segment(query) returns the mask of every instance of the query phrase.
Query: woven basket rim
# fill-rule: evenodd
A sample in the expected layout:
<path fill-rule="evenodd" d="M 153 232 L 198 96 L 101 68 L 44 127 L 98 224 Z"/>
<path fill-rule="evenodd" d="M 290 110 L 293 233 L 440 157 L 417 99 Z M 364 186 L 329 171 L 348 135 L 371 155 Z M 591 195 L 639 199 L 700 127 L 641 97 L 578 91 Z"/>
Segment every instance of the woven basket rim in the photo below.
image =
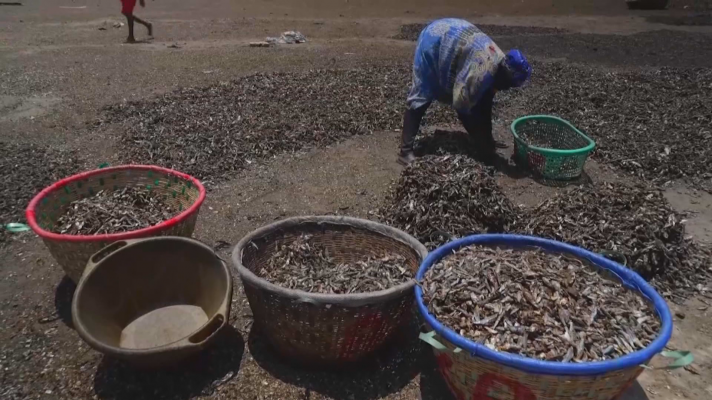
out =
<path fill-rule="evenodd" d="M 428 269 L 457 249 L 472 245 L 478 245 L 522 247 L 529 246 L 569 254 L 588 261 L 615 274 L 628 289 L 637 291 L 652 302 L 661 321 L 660 332 L 653 342 L 645 348 L 612 360 L 577 363 L 568 363 L 538 360 L 533 358 L 492 350 L 483 345 L 467 339 L 441 323 L 430 313 L 424 303 L 422 290 L 419 285 L 415 288 L 416 304 L 421 315 L 437 334 L 474 356 L 530 373 L 556 375 L 596 375 L 629 368 L 636 368 L 647 363 L 653 356 L 662 351 L 672 335 L 673 321 L 668 305 L 655 289 L 636 273 L 615 262 L 582 248 L 553 240 L 531 236 L 511 234 L 482 234 L 469 236 L 448 243 L 432 251 L 422 263 L 416 277 L 418 281 L 422 280 Z"/>
<path fill-rule="evenodd" d="M 525 148 L 544 154 L 564 156 L 586 155 L 592 152 L 596 146 L 595 141 L 582 132 L 567 120 L 551 115 L 530 115 L 515 119 L 510 126 L 510 130 L 516 141 Z M 517 133 L 517 126 L 522 123 L 523 123 L 529 120 L 553 120 L 563 124 L 569 128 L 588 142 L 588 145 L 577 149 L 568 150 L 556 149 L 533 146 L 521 139 Z"/>
<path fill-rule="evenodd" d="M 421 262 L 425 259 L 428 253 L 424 245 L 410 235 L 396 228 L 372 221 L 357 218 L 341 216 L 302 216 L 284 219 L 254 230 L 241 239 L 232 252 L 232 261 L 243 282 L 282 296 L 294 299 L 294 301 L 315 304 L 333 304 L 351 307 L 356 307 L 370 304 L 379 303 L 400 297 L 411 291 L 416 284 L 415 279 L 387 289 L 369 292 L 346 294 L 335 294 L 313 293 L 300 290 L 284 288 L 256 275 L 242 264 L 243 251 L 252 241 L 283 229 L 299 227 L 301 225 L 321 224 L 342 225 L 359 228 L 397 240 L 407 245 L 419 254 Z"/>
<path fill-rule="evenodd" d="M 199 180 L 187 174 L 170 169 L 152 165 L 122 165 L 120 166 L 110 167 L 82 172 L 60 180 L 40 191 L 30 202 L 26 210 L 26 219 L 34 232 L 44 239 L 67 242 L 97 242 L 114 241 L 149 236 L 173 227 L 183 222 L 198 211 L 206 196 L 206 190 Z M 127 170 L 153 171 L 175 176 L 189 181 L 199 189 L 199 197 L 191 206 L 173 218 L 143 229 L 111 234 L 91 235 L 75 235 L 59 234 L 45 230 L 38 225 L 36 218 L 36 209 L 39 202 L 49 194 L 64 187 L 68 184 L 96 175 L 114 171 L 124 171 Z"/>

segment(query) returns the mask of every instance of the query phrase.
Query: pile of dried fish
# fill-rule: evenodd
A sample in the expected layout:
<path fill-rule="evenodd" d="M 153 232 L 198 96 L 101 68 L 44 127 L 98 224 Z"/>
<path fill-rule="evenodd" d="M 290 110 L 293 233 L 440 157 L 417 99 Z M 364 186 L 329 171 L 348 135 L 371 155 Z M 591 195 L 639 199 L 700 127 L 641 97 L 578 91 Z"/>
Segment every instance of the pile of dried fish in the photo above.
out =
<path fill-rule="evenodd" d="M 65 212 L 59 217 L 55 226 L 55 233 L 74 235 L 90 235 L 126 232 L 146 228 L 158 224 L 175 216 L 178 211 L 154 192 L 139 187 L 126 187 L 115 191 L 99 191 L 95 195 L 71 202 Z"/>
<path fill-rule="evenodd" d="M 490 25 L 484 24 L 476 24 L 476 26 L 488 35 L 495 37 L 500 36 L 540 35 L 548 35 L 565 33 L 566 30 L 555 28 L 524 26 Z M 400 40 L 417 41 L 420 33 L 425 28 L 426 24 L 414 23 L 416 24 L 409 24 L 401 25 L 399 33 L 394 36 L 394 39 Z"/>
<path fill-rule="evenodd" d="M 712 35 L 703 33 L 665 30 L 656 30 L 629 35 L 586 34 L 570 33 L 565 34 L 502 36 L 495 39 L 500 48 L 504 50 L 512 48 L 520 49 L 531 60 L 535 57 L 539 59 L 567 59 L 567 65 L 578 63 L 586 65 L 599 65 L 623 67 L 629 70 L 650 67 L 673 67 L 683 69 L 712 66 Z M 590 82 L 597 82 L 592 78 L 584 78 Z M 538 68 L 534 67 L 534 75 L 539 73 Z M 636 90 L 633 86 L 629 90 Z M 657 107 L 651 103 L 650 107 Z"/>
<path fill-rule="evenodd" d="M 700 9 L 700 12 L 684 15 L 653 15 L 646 17 L 647 21 L 654 23 L 664 24 L 676 26 L 712 26 L 712 4 L 708 2 L 707 7 L 710 7 L 711 9 L 706 12 Z"/>
<path fill-rule="evenodd" d="M 427 24 L 417 23 L 411 24 L 405 24 L 400 26 L 399 32 L 392 38 L 398 40 L 417 41 L 420 34 Z"/>
<path fill-rule="evenodd" d="M 418 159 L 405 169 L 379 213 L 383 221 L 406 231 L 413 235 L 431 249 L 455 237 L 460 237 L 475 233 L 498 232 L 507 232 L 519 217 L 519 210 L 515 208 L 500 189 L 488 168 L 469 157 L 460 155 L 447 155 L 445 156 L 428 156 Z"/>
<path fill-rule="evenodd" d="M 104 123 L 118 122 L 122 124 L 125 136 L 121 138 L 124 161 L 160 165 L 180 170 L 202 179 L 219 180 L 251 163 L 281 154 L 294 152 L 313 146 L 324 146 L 354 135 L 368 134 L 374 131 L 401 128 L 402 115 L 412 75 L 409 65 L 396 66 L 371 66 L 353 70 L 319 70 L 302 73 L 259 74 L 208 87 L 180 89 L 153 100 L 123 103 L 107 108 Z M 427 116 L 429 123 L 456 122 L 454 112 L 435 106 Z"/>
<path fill-rule="evenodd" d="M 515 98 L 513 108 L 520 109 L 519 114 L 555 114 L 567 119 L 597 141 L 596 157 L 656 184 L 660 184 L 679 179 L 687 180 L 704 190 L 712 191 L 712 147 L 698 145 L 712 141 L 712 69 L 678 69 L 666 68 L 644 72 L 607 72 L 596 68 L 556 62 L 552 63 L 536 63 L 531 85 Z"/>
<path fill-rule="evenodd" d="M 631 35 L 589 34 L 571 33 L 555 28 L 550 28 L 476 24 L 482 31 L 492 37 L 503 50 L 514 48 L 520 49 L 530 60 L 536 57 L 542 59 L 566 59 L 570 62 L 575 62 L 589 65 L 594 64 L 629 67 L 661 67 L 665 66 L 680 68 L 703 67 L 707 68 L 712 66 L 712 35 L 706 33 L 665 30 L 649 31 Z M 409 24 L 401 26 L 399 33 L 393 39 L 415 41 L 426 24 Z M 534 67 L 535 76 L 541 72 Z"/>
<path fill-rule="evenodd" d="M 24 211 L 32 197 L 44 188 L 56 181 L 70 175 L 80 169 L 79 163 L 73 154 L 68 153 L 31 144 L 17 144 L 0 142 L 0 204 L 0 243 L 4 242 L 7 238 L 8 233 L 3 228 L 5 224 L 25 221 Z"/>
<path fill-rule="evenodd" d="M 561 192 L 531 211 L 521 227 L 517 228 L 526 233 L 571 243 L 596 252 L 600 252 L 634 270 L 659 289 L 664 296 L 684 299 L 710 278 L 709 253 L 686 236 L 682 216 L 673 211 L 660 192 L 645 186 L 634 186 L 608 183 L 588 187 L 584 186 Z"/>
<path fill-rule="evenodd" d="M 580 260 L 567 256 L 548 254 L 538 250 L 517 250 L 470 246 L 443 259 L 428 271 L 421 284 L 428 309 L 438 320 L 461 335 L 495 350 L 513 353 L 549 361 L 574 362 L 596 361 L 616 358 L 644 348 L 657 337 L 660 324 L 653 307 L 639 295 L 623 287 L 620 282 L 604 278 L 601 274 Z"/>
<path fill-rule="evenodd" d="M 259 276 L 273 283 L 282 287 L 316 293 L 340 294 L 359 293 L 383 290 L 402 284 L 413 278 L 412 271 L 407 267 L 405 257 L 394 254 L 385 254 L 380 257 L 367 259 L 350 263 L 340 263 L 332 258 L 325 247 L 311 241 L 312 235 L 302 235 L 290 244 L 281 245 L 268 261 L 268 264 L 259 271 Z"/>

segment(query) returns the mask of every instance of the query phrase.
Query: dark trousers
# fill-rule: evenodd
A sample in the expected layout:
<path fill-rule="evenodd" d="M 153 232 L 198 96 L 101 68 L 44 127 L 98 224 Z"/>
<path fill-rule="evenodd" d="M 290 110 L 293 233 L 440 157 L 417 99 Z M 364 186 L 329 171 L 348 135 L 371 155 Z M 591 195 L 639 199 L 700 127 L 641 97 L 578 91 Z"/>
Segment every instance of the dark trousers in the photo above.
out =
<path fill-rule="evenodd" d="M 472 149 L 486 160 L 495 156 L 495 142 L 492 135 L 491 108 L 491 102 L 488 109 L 475 109 L 471 114 L 458 113 L 458 118 L 469 135 Z M 416 109 L 407 109 L 404 115 L 401 150 L 400 148 L 401 155 L 413 152 L 415 141 L 422 119 L 431 103 L 428 103 L 423 106 Z"/>

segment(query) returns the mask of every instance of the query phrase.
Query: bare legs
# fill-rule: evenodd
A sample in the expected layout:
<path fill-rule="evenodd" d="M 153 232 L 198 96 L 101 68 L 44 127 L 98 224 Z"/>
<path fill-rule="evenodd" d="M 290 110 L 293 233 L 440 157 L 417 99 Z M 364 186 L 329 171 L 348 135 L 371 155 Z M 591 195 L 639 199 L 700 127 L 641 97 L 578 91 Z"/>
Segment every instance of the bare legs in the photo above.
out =
<path fill-rule="evenodd" d="M 126 41 L 128 43 L 137 43 L 134 35 L 134 21 L 145 26 L 147 28 L 149 36 L 153 36 L 152 24 L 135 16 L 132 14 L 123 14 L 126 16 L 129 33 L 129 35 Z"/>

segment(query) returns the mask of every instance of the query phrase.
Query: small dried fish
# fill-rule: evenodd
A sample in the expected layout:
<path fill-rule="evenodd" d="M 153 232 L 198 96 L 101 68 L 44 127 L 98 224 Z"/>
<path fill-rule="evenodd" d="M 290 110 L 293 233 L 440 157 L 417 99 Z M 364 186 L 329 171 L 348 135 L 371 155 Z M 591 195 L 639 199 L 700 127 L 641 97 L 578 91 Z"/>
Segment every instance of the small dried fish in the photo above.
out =
<path fill-rule="evenodd" d="M 75 235 L 88 235 L 107 234 L 131 231 L 149 227 L 158 224 L 175 216 L 178 210 L 166 202 L 156 193 L 139 187 L 125 187 L 119 190 L 111 191 L 102 190 L 91 196 L 71 202 L 66 210 L 58 219 L 54 227 L 56 233 Z"/>
<path fill-rule="evenodd" d="M 366 65 L 350 70 L 313 70 L 289 73 L 260 73 L 202 87 L 186 87 L 149 99 L 117 103 L 104 109 L 102 124 L 120 123 L 123 127 L 118 148 L 124 160 L 170 166 L 201 179 L 216 182 L 226 180 L 255 161 L 264 160 L 312 147 L 322 147 L 353 136 L 401 128 L 403 95 L 411 80 L 410 66 L 403 63 L 391 65 Z M 434 105 L 424 124 L 455 123 L 457 118 L 446 107 Z"/>
<path fill-rule="evenodd" d="M 537 27 L 529 26 L 518 26 L 496 25 L 478 24 L 477 27 L 485 33 L 492 37 L 502 36 L 525 35 L 542 35 L 564 33 L 568 31 L 558 28 Z M 416 41 L 426 24 L 418 23 L 401 25 L 399 33 L 393 39 L 402 40 Z"/>
<path fill-rule="evenodd" d="M 30 143 L 24 140 L 19 142 L 9 141 L 0 141 L 0 195 L 0 225 L 4 226 L 8 223 L 25 221 L 25 209 L 32 198 L 40 188 L 45 187 L 80 170 L 82 163 L 76 156 L 82 152 L 73 152 L 60 149 L 55 146 Z M 14 234 L 3 228 L 0 232 L 0 247 Z"/>
<path fill-rule="evenodd" d="M 287 288 L 319 293 L 340 294 L 367 292 L 382 290 L 401 284 L 413 278 L 413 273 L 407 266 L 404 256 L 393 254 L 387 254 L 350 263 L 340 263 L 335 261 L 324 247 L 312 241 L 312 235 L 302 235 L 290 243 L 279 245 L 278 250 L 272 255 L 267 264 L 258 274 L 274 284 Z"/>
<path fill-rule="evenodd" d="M 417 238 L 429 248 L 434 248 L 448 241 L 454 237 L 460 237 L 475 233 L 500 232 L 507 232 L 519 218 L 519 210 L 512 204 L 501 190 L 487 168 L 470 157 L 459 155 L 445 155 L 443 156 L 426 156 L 418 159 L 405 169 L 391 192 L 385 206 L 378 211 L 384 222 L 407 231 Z"/>
<path fill-rule="evenodd" d="M 633 352 L 650 344 L 658 334 L 660 322 L 652 306 L 638 294 L 623 287 L 620 282 L 608 279 L 581 260 L 568 256 L 548 253 L 538 250 L 519 250 L 472 246 L 463 249 L 443 259 L 429 270 L 421 283 L 424 293 L 424 300 L 430 312 L 443 323 L 462 335 L 494 349 L 552 361 L 576 362 L 612 359 Z M 465 280 L 474 284 L 462 285 Z"/>
<path fill-rule="evenodd" d="M 711 279 L 710 272 L 707 267 L 710 262 L 710 250 L 686 237 L 683 216 L 675 212 L 659 191 L 644 185 L 631 185 L 616 183 L 605 183 L 596 185 L 577 187 L 560 193 L 534 208 L 515 230 L 527 234 L 550 238 L 602 253 L 609 258 L 625 264 L 654 285 L 662 293 L 667 293 L 675 300 L 681 300 L 695 292 L 696 285 Z M 590 318 L 597 318 L 594 312 Z M 585 297 L 587 292 L 579 292 Z"/>

